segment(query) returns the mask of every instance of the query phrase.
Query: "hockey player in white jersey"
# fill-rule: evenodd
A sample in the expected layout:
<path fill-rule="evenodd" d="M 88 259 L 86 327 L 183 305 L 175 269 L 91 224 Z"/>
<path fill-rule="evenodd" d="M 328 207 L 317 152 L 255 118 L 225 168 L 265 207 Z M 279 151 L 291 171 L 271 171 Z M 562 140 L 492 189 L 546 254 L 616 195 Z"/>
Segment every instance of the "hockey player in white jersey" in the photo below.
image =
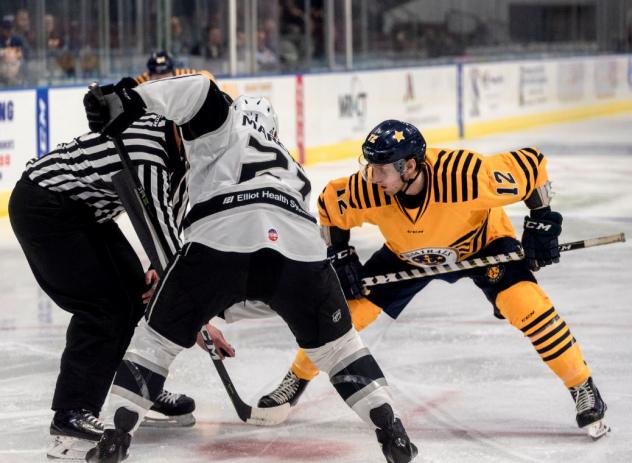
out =
<path fill-rule="evenodd" d="M 387 462 L 410 462 L 417 454 L 392 406 L 383 374 L 375 360 L 352 327 L 348 308 L 334 271 L 326 259 L 326 250 L 315 219 L 307 210 L 310 182 L 277 137 L 277 119 L 273 108 L 265 98 L 241 97 L 234 102 L 209 79 L 199 74 L 150 82 L 132 90 L 122 84 L 102 87 L 105 102 L 89 92 L 84 100 L 91 128 L 109 134 L 117 134 L 147 110 L 165 115 L 180 127 L 190 165 L 189 192 L 192 207 L 185 220 L 185 244 L 166 272 L 117 372 L 111 392 L 110 405 L 114 408 L 113 423 L 108 423 L 102 439 L 86 458 L 93 462 L 117 462 L 126 457 L 133 433 L 161 389 L 171 364 L 178 353 L 194 344 L 197 332 L 210 318 L 236 303 L 249 299 L 266 303 L 285 320 L 301 347 L 318 367 L 329 374 L 332 384 L 350 407 L 374 429 Z"/>

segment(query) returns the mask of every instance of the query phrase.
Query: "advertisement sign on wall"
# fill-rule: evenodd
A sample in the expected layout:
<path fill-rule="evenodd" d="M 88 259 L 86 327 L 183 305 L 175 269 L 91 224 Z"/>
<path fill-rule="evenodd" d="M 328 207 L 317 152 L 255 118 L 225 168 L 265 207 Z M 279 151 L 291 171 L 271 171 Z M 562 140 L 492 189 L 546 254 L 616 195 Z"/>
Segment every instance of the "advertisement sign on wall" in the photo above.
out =
<path fill-rule="evenodd" d="M 363 139 L 374 126 L 388 118 L 401 119 L 418 126 L 424 134 L 439 130 L 450 131 L 455 138 L 457 133 L 456 66 L 440 66 L 438 67 L 414 68 L 403 70 L 374 71 L 303 76 L 304 88 L 304 115 L 305 145 L 308 150 L 308 162 L 315 162 L 356 156 Z"/>
<path fill-rule="evenodd" d="M 0 92 L 0 192 L 10 191 L 21 175 L 28 160 L 36 156 L 37 152 L 36 141 L 36 93 L 33 89 L 26 91 L 18 91 Z"/>

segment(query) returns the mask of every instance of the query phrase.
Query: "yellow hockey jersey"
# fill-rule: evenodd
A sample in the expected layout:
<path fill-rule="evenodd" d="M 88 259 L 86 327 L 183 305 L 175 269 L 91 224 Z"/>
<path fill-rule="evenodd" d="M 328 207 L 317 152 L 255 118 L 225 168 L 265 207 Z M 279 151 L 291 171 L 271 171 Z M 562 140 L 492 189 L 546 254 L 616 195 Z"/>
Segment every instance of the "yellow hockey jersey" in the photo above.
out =
<path fill-rule="evenodd" d="M 207 71 L 202 71 L 193 69 L 181 68 L 175 68 L 175 76 L 187 75 L 196 74 L 201 74 L 206 76 L 212 81 L 216 82 L 214 75 Z M 149 81 L 149 76 L 148 72 L 143 72 L 145 73 L 139 75 L 134 78 L 139 85 L 148 81 Z"/>
<path fill-rule="evenodd" d="M 329 182 L 319 197 L 318 204 L 321 225 L 349 229 L 368 223 L 378 226 L 389 249 L 405 261 L 418 266 L 429 266 L 460 261 L 479 251 L 492 241 L 500 237 L 515 237 L 515 231 L 502 206 L 526 199 L 538 187 L 547 182 L 546 160 L 539 150 L 532 148 L 525 149 L 488 156 L 465 150 L 428 149 L 423 170 L 425 185 L 419 207 L 412 209 L 403 208 L 396 196 L 388 196 L 375 184 L 368 182 L 358 173 Z"/>

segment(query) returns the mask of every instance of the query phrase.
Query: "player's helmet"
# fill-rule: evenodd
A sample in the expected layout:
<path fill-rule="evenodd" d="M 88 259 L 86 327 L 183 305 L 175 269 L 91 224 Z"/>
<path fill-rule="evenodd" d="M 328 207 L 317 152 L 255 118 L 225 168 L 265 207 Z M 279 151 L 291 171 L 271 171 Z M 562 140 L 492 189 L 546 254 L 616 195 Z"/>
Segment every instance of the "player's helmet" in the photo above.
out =
<path fill-rule="evenodd" d="M 388 164 L 407 159 L 415 158 L 419 166 L 425 161 L 426 144 L 425 140 L 418 129 L 411 124 L 397 120 L 385 120 L 376 126 L 369 134 L 366 138 L 362 146 L 362 150 L 365 161 L 371 164 Z"/>
<path fill-rule="evenodd" d="M 149 75 L 158 74 L 164 74 L 174 72 L 175 66 L 174 60 L 165 50 L 152 53 L 147 63 L 147 67 Z"/>
<path fill-rule="evenodd" d="M 268 99 L 264 97 L 241 96 L 234 102 L 234 108 L 238 111 L 242 111 L 251 114 L 252 119 L 261 126 L 262 126 L 267 133 L 276 138 L 278 135 L 278 115 Z"/>

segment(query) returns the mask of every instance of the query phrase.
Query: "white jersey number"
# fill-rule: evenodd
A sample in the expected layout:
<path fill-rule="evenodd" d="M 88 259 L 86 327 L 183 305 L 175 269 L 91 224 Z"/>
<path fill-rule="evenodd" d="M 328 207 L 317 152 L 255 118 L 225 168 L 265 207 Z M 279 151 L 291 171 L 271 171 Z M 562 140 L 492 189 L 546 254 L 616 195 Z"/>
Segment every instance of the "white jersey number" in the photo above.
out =
<path fill-rule="evenodd" d="M 266 161 L 251 162 L 242 164 L 241 173 L 238 183 L 247 181 L 263 173 L 270 175 L 274 175 L 268 171 L 276 168 L 280 168 L 285 170 L 289 170 L 290 162 L 294 164 L 297 168 L 296 175 L 303 184 L 299 191 L 305 201 L 311 190 L 311 184 L 300 165 L 286 152 L 275 146 L 262 145 L 255 137 L 249 135 L 248 146 L 262 153 L 273 153 L 276 158 Z"/>

